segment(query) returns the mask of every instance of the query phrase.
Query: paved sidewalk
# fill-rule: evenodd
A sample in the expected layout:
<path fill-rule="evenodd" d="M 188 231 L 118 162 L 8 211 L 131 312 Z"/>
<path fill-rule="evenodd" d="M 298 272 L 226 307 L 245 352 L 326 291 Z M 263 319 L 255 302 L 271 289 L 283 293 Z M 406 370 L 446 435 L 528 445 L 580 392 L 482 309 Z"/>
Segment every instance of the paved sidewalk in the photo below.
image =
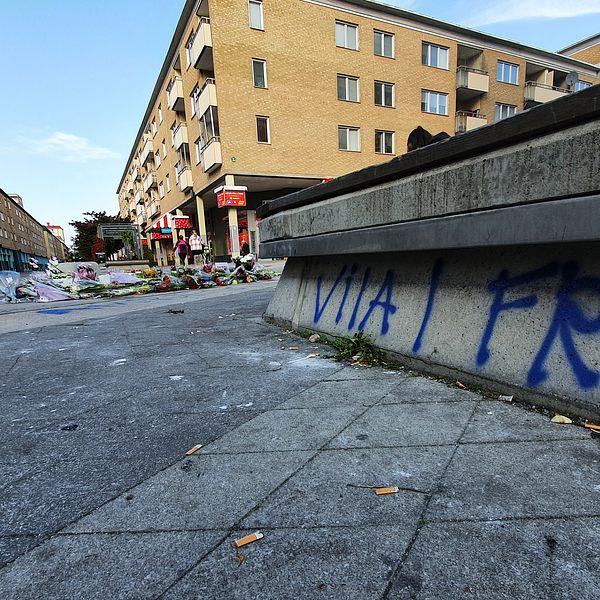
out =
<path fill-rule="evenodd" d="M 46 380 L 31 383 L 39 393 L 56 394 L 59 417 L 49 417 L 33 437 L 27 431 L 40 409 L 16 397 L 7 403 L 3 386 L 3 417 L 20 414 L 27 424 L 2 446 L 5 484 L 0 481 L 0 555 L 4 544 L 9 562 L 0 572 L 0 596 L 4 599 L 142 599 L 419 599 L 597 599 L 600 595 L 600 457 L 598 442 L 584 428 L 552 424 L 548 417 L 425 378 L 394 371 L 345 366 L 311 354 L 328 352 L 259 321 L 272 288 L 245 294 L 240 316 L 240 295 L 204 304 L 189 302 L 183 315 L 143 312 L 118 316 L 128 340 L 121 343 L 120 332 L 92 321 L 84 328 L 105 364 L 113 356 L 135 357 L 135 365 L 103 369 L 111 385 L 93 391 L 97 400 L 81 414 Z M 87 468 L 75 485 L 67 482 L 53 504 L 45 502 L 54 480 L 34 471 L 38 460 L 60 480 L 70 463 L 55 453 L 73 456 L 76 471 L 85 468 L 76 458 L 86 456 Z M 93 368 L 88 346 L 69 356 L 74 382 L 81 386 L 83 367 Z M 143 343 L 161 344 L 152 330 L 168 318 L 178 329 L 178 335 L 153 350 Z M 50 327 L 38 331 L 54 357 L 68 327 Z M 232 541 L 260 529 L 264 538 L 236 553 Z M 406 487 L 395 495 L 378 495 L 363 485 Z M 1 343 L 8 357 L 8 340 L 18 344 L 30 331 L 4 335 Z M 81 424 L 69 434 L 58 428 L 67 421 Z M 199 442 L 206 445 L 191 457 L 183 452 Z M 185 363 L 176 369 L 182 342 L 186 347 Z M 127 400 L 102 401 L 107 394 L 127 396 Z M 119 464 L 100 476 L 105 461 Z M 158 390 L 164 377 L 170 377 L 169 389 Z M 18 359 L 9 377 L 15 377 L 21 364 Z M 33 494 L 36 501 L 22 503 L 26 494 Z M 90 435 L 103 435 L 99 445 Z M 101 378 L 89 377 L 100 387 Z"/>

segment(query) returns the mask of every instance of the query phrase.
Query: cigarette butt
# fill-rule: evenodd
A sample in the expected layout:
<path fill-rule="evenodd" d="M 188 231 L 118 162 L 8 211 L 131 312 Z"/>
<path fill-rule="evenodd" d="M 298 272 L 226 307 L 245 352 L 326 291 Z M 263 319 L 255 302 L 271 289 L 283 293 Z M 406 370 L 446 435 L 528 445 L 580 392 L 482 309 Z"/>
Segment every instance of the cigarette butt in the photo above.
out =
<path fill-rule="evenodd" d="M 460 381 L 456 381 L 455 385 L 461 389 L 466 389 L 466 386 L 462 383 Z"/>
<path fill-rule="evenodd" d="M 291 350 L 295 351 L 299 350 L 299 347 L 295 346 L 291 346 L 290 348 L 289 346 L 289 350 Z"/>
<path fill-rule="evenodd" d="M 399 492 L 399 488 L 397 487 L 384 487 L 382 488 L 376 488 L 375 491 L 376 495 L 383 495 L 394 494 Z"/>
<path fill-rule="evenodd" d="M 188 456 L 192 455 L 202 448 L 203 446 L 204 445 L 200 444 L 198 445 L 197 445 L 185 452 L 185 455 Z"/>
<path fill-rule="evenodd" d="M 600 433 L 600 425 L 597 425 L 589 423 L 586 422 L 584 425 L 585 428 L 595 431 L 599 431 Z"/>
<path fill-rule="evenodd" d="M 259 531 L 253 533 L 243 537 L 235 541 L 234 545 L 237 549 L 247 545 L 259 540 L 265 536 Z"/>

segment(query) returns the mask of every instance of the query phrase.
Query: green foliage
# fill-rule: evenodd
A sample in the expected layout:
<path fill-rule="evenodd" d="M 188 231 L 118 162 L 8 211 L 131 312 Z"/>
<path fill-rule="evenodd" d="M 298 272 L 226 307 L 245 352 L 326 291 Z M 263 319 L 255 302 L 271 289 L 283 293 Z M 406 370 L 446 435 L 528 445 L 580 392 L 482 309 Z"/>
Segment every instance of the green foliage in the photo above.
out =
<path fill-rule="evenodd" d="M 107 215 L 106 212 L 96 212 L 92 211 L 83 213 L 85 219 L 82 221 L 74 221 L 69 223 L 75 228 L 75 235 L 73 245 L 73 256 L 75 260 L 95 260 L 95 256 L 93 256 L 92 248 L 97 241 L 97 228 L 99 224 L 106 223 L 129 223 L 131 222 L 118 216 Z M 104 246 L 104 251 L 108 257 L 119 250 L 123 247 L 123 242 L 118 240 L 114 240 L 106 239 Z"/>
<path fill-rule="evenodd" d="M 360 331 L 350 338 L 340 338 L 333 341 L 333 345 L 338 352 L 336 360 L 354 360 L 371 365 L 387 365 L 384 354 L 382 351 L 375 347 L 373 343 Z"/>
<path fill-rule="evenodd" d="M 153 252 L 152 251 L 148 246 L 144 246 L 143 249 L 143 259 L 148 261 L 148 263 L 151 268 L 155 266 L 156 264 L 154 260 Z"/>

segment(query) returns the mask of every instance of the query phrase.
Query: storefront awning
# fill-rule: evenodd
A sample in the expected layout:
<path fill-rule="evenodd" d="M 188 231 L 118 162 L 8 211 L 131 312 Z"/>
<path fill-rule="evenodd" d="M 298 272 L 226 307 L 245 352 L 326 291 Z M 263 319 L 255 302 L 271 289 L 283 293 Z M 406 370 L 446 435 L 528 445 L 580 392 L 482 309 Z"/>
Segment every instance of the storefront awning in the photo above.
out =
<path fill-rule="evenodd" d="M 161 229 L 191 229 L 192 225 L 189 217 L 185 215 L 174 215 L 171 213 L 165 213 L 152 223 L 146 230 Z"/>

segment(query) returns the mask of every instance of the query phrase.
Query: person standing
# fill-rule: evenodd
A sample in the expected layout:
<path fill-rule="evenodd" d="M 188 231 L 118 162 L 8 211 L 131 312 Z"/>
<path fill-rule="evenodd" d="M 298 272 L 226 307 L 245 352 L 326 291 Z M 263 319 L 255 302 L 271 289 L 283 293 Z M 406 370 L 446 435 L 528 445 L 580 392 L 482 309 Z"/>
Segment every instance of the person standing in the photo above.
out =
<path fill-rule="evenodd" d="M 188 241 L 194 265 L 201 266 L 203 265 L 204 260 L 203 260 L 204 242 L 201 236 L 200 237 L 194 229 Z"/>
<path fill-rule="evenodd" d="M 174 250 L 178 255 L 180 259 L 181 264 L 184 265 L 186 264 L 186 259 L 191 253 L 188 244 L 184 238 L 181 234 L 177 243 L 174 248 Z"/>

